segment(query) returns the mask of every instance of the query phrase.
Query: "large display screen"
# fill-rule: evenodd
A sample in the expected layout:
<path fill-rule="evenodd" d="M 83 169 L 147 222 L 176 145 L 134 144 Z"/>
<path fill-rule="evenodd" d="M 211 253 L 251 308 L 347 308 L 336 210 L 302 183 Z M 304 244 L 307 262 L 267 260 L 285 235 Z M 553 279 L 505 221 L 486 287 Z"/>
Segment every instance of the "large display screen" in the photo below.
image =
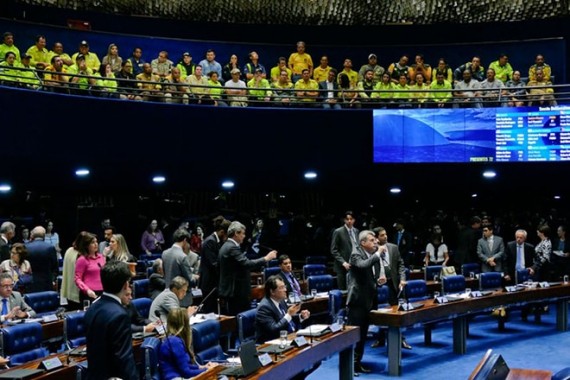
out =
<path fill-rule="evenodd" d="M 397 109 L 373 110 L 373 162 L 378 163 L 454 163 L 477 162 L 520 162 L 543 161 L 570 161 L 570 106 L 552 107 L 492 108 L 470 109 Z"/>

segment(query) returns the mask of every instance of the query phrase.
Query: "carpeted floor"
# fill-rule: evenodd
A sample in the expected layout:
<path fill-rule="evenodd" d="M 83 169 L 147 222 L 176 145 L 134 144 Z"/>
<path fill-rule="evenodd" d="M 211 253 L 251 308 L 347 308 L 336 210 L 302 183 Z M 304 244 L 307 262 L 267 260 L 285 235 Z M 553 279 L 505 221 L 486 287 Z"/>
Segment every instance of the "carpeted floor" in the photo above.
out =
<path fill-rule="evenodd" d="M 467 352 L 464 356 L 453 353 L 451 321 L 440 323 L 434 328 L 432 335 L 432 343 L 429 347 L 424 344 L 422 325 L 404 330 L 407 341 L 413 346 L 413 350 L 402 350 L 402 379 L 434 379 L 457 380 L 466 379 L 490 347 L 494 353 L 501 354 L 510 368 L 525 368 L 549 370 L 555 373 L 565 367 L 570 367 L 570 332 L 557 332 L 555 323 L 556 307 L 552 305 L 547 313 L 542 315 L 541 322 L 537 324 L 532 316 L 526 322 L 522 322 L 519 311 L 511 311 L 504 331 L 499 331 L 497 320 L 489 315 L 478 316 L 471 321 L 467 343 Z M 373 370 L 371 374 L 361 374 L 359 379 L 374 379 L 391 378 L 387 372 L 387 347 L 371 348 L 370 345 L 375 339 L 369 334 L 364 356 L 363 364 Z M 313 380 L 329 380 L 338 379 L 338 356 L 336 355 L 323 363 L 308 379 Z M 376 329 L 372 326 L 370 332 Z"/>

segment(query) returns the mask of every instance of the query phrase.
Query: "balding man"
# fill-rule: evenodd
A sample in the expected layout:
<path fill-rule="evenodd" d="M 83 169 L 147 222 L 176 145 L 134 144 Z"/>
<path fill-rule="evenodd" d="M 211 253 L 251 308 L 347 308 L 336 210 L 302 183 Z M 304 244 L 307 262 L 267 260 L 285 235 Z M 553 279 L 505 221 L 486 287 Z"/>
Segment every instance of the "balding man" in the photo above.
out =
<path fill-rule="evenodd" d="M 10 242 L 15 235 L 15 224 L 11 222 L 7 221 L 0 226 L 0 262 L 6 260 L 10 259 Z"/>
<path fill-rule="evenodd" d="M 54 282 L 58 273 L 58 264 L 56 250 L 52 245 L 44 241 L 46 232 L 45 228 L 41 226 L 37 226 L 31 231 L 30 242 L 26 244 L 28 254 L 27 259 L 30 263 L 33 275 L 33 283 L 29 285 L 29 292 L 48 291 L 54 289 Z"/>

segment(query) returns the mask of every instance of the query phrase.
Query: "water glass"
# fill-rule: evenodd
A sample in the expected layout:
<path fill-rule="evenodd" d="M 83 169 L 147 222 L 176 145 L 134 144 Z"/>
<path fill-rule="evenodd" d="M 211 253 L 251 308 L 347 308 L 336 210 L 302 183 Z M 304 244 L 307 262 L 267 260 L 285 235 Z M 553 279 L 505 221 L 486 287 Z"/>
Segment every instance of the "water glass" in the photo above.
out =
<path fill-rule="evenodd" d="M 434 294 L 434 299 L 438 299 L 436 298 L 440 297 L 440 292 L 438 291 L 434 291 L 433 296 Z"/>
<path fill-rule="evenodd" d="M 436 273 L 433 277 L 433 281 L 437 283 L 439 279 L 439 277 Z"/>
<path fill-rule="evenodd" d="M 312 297 L 316 297 L 317 295 L 317 289 L 311 289 L 311 295 Z"/>
<path fill-rule="evenodd" d="M 289 304 L 294 304 L 295 302 L 295 294 L 291 292 L 288 296 L 288 300 Z"/>
<path fill-rule="evenodd" d="M 564 284 L 568 284 L 569 282 L 569 277 L 568 275 L 564 275 L 563 280 Z"/>
<path fill-rule="evenodd" d="M 475 279 L 475 274 L 474 272 L 470 272 L 469 275 L 470 279 L 473 279 L 471 280 Z"/>
<path fill-rule="evenodd" d="M 90 305 L 90 300 L 84 300 L 83 303 L 83 310 L 86 311 L 89 309 Z"/>
<path fill-rule="evenodd" d="M 262 285 L 262 279 L 261 277 L 257 277 L 257 285 L 260 286 Z"/>
<path fill-rule="evenodd" d="M 285 348 L 287 340 L 288 332 L 287 330 L 281 330 L 280 333 L 280 342 L 279 346 L 281 349 Z"/>
<path fill-rule="evenodd" d="M 467 288 L 466 287 L 465 292 L 468 298 L 469 296 L 470 298 L 471 292 L 471 288 Z"/>

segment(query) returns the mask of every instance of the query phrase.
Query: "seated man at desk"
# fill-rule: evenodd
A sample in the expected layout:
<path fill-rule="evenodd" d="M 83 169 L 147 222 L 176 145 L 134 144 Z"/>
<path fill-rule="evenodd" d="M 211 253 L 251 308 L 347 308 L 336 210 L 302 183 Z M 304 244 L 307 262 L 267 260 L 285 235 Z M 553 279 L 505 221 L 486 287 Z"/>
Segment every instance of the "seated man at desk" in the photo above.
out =
<path fill-rule="evenodd" d="M 298 324 L 304 324 L 310 316 L 309 310 L 301 310 L 301 304 L 295 304 L 288 307 L 285 301 L 287 297 L 287 287 L 279 275 L 269 276 L 265 283 L 265 296 L 259 303 L 255 319 L 256 341 L 259 343 L 263 343 L 269 340 L 279 338 L 281 330 L 286 330 L 290 333 L 298 330 Z M 291 378 L 293 379 L 303 379 L 316 369 L 321 364 L 319 363 Z"/>
<path fill-rule="evenodd" d="M 180 308 L 180 301 L 185 297 L 189 284 L 185 278 L 181 276 L 177 276 L 172 279 L 169 288 L 160 293 L 152 302 L 149 314 L 149 318 L 151 322 L 159 322 L 161 319 L 163 323 L 166 323 L 169 311 L 174 308 Z M 187 310 L 190 318 L 194 314 L 198 311 L 196 306 L 189 306 Z"/>
<path fill-rule="evenodd" d="M 28 306 L 19 292 L 13 290 L 14 282 L 11 274 L 6 272 L 1 274 L 0 275 L 0 286 L 1 312 L 0 322 L 4 323 L 5 321 L 18 318 L 18 319 L 33 318 L 36 314 L 34 310 L 29 306 Z"/>
<path fill-rule="evenodd" d="M 301 299 L 302 293 L 300 284 L 293 272 L 291 258 L 287 255 L 283 254 L 278 257 L 278 263 L 281 270 L 277 275 L 280 276 L 285 285 L 287 289 L 287 293 L 289 297 L 294 296 L 296 302 L 299 302 Z"/>
<path fill-rule="evenodd" d="M 132 289 L 130 286 L 120 300 L 127 311 L 131 322 L 131 332 L 134 333 L 140 333 L 138 332 L 148 333 L 152 332 L 155 328 L 157 322 L 151 322 L 150 319 L 144 317 L 140 315 L 136 307 L 132 303 Z"/>

